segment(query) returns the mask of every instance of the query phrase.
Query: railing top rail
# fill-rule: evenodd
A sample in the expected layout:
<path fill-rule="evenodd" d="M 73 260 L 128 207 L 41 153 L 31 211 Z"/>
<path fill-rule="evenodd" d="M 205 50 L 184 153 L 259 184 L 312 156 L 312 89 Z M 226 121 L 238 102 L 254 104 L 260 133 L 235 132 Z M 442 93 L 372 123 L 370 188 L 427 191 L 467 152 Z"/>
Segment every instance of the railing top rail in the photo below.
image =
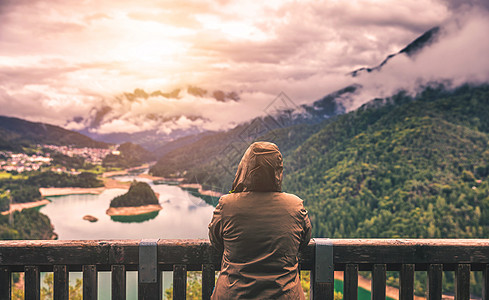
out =
<path fill-rule="evenodd" d="M 357 239 L 328 239 L 336 246 L 363 246 L 367 245 L 376 246 L 450 246 L 473 247 L 489 246 L 489 239 L 386 239 L 382 238 L 368 239 L 359 238 Z M 4 247 L 47 246 L 60 246 L 77 245 L 86 246 L 105 244 L 134 245 L 138 245 L 141 239 L 108 239 L 104 240 L 99 240 L 0 240 L 0 248 Z M 166 245 L 175 244 L 189 244 L 196 245 L 209 244 L 209 239 L 159 239 L 158 244 Z M 309 246 L 314 245 L 317 238 L 313 239 L 309 242 Z"/>
<path fill-rule="evenodd" d="M 336 247 L 355 246 L 375 246 L 379 247 L 392 246 L 398 246 L 402 247 L 411 246 L 441 246 L 480 247 L 489 247 L 489 239 L 385 239 L 381 238 L 369 239 L 362 239 L 329 239 Z M 0 248 L 7 247 L 42 247 L 59 246 L 63 247 L 70 246 L 90 246 L 113 245 L 131 246 L 138 245 L 142 239 L 108 239 L 106 240 L 0 240 Z M 195 245 L 200 246 L 209 244 L 209 239 L 158 239 L 158 245 Z M 309 247 L 315 245 L 315 239 L 310 240 Z"/>
<path fill-rule="evenodd" d="M 333 246 L 333 260 L 336 268 L 342 269 L 346 264 L 355 264 L 364 265 L 383 264 L 392 265 L 391 269 L 401 264 L 415 264 L 421 268 L 425 268 L 429 264 L 452 264 L 467 263 L 472 264 L 474 270 L 478 269 L 478 265 L 489 264 L 489 239 L 331 239 Z M 75 266 L 88 265 L 110 266 L 116 264 L 120 264 L 136 266 L 139 262 L 139 245 L 141 240 L 16 240 L 12 241 L 0 241 L 0 265 L 21 266 L 29 265 L 50 266 L 58 264 Z M 214 264 L 218 269 L 220 264 L 220 255 L 210 245 L 208 240 L 202 239 L 162 239 L 157 242 L 158 265 L 184 264 L 191 265 Z M 304 269 L 309 269 L 313 266 L 314 257 L 315 241 L 311 240 L 310 244 L 301 254 L 301 263 Z"/>

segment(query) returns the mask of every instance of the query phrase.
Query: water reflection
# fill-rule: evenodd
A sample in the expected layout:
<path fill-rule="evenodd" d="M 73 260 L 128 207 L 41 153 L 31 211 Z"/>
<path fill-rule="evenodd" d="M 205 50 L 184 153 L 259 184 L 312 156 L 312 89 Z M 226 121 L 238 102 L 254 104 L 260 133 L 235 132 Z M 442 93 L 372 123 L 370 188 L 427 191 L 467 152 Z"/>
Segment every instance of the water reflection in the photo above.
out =
<path fill-rule="evenodd" d="M 212 216 L 213 206 L 209 205 L 194 192 L 186 191 L 175 185 L 154 185 L 151 181 L 133 176 L 123 176 L 116 179 L 122 181 L 131 181 L 135 179 L 147 182 L 159 196 L 159 202 L 163 209 L 160 211 L 138 216 L 124 217 L 110 217 L 105 213 L 109 206 L 110 202 L 113 198 L 126 192 L 124 189 L 109 189 L 98 195 L 75 195 L 48 197 L 52 202 L 39 210 L 49 217 L 60 239 L 132 239 L 155 238 L 167 239 L 190 238 L 207 238 L 207 226 Z M 81 218 L 86 215 L 91 215 L 97 218 L 97 222 L 91 223 Z"/>
<path fill-rule="evenodd" d="M 111 216 L 111 220 L 116 222 L 127 223 L 140 223 L 148 221 L 153 219 L 157 217 L 159 213 L 159 211 L 153 211 L 155 212 L 151 212 L 143 214 L 138 215 L 126 216 Z"/>

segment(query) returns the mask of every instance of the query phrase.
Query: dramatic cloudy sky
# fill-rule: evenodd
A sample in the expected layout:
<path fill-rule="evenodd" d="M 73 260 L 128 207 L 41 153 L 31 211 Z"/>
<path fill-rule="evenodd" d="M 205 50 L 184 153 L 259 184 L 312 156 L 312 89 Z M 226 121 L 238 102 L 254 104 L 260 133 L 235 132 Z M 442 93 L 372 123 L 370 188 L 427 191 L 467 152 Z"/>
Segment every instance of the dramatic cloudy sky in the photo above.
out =
<path fill-rule="evenodd" d="M 351 83 L 360 83 L 365 88 L 350 103 L 352 109 L 374 97 L 386 96 L 400 88 L 415 89 L 417 85 L 436 80 L 450 80 L 456 84 L 467 81 L 482 82 L 489 80 L 489 33 L 488 1 L 397 0 L 227 1 L 84 0 L 78 1 L 48 0 L 0 0 L 0 114 L 56 124 L 72 129 L 80 129 L 97 121 L 93 131 L 101 133 L 128 132 L 155 129 L 165 132 L 195 126 L 210 129 L 225 128 L 263 113 L 264 108 L 282 91 L 298 104 L 308 103 Z M 352 78 L 345 74 L 361 67 L 378 65 L 388 54 L 397 52 L 420 35 L 434 26 L 442 26 L 442 34 L 438 41 L 415 57 L 397 57 L 380 72 Z M 154 91 L 169 92 L 178 88 L 182 89 L 177 100 L 160 94 L 130 101 L 122 95 L 141 88 L 150 93 Z M 239 93 L 240 100 L 217 101 L 210 94 L 216 90 Z M 197 97 L 185 91 L 189 85 L 209 90 L 205 97 Z"/>

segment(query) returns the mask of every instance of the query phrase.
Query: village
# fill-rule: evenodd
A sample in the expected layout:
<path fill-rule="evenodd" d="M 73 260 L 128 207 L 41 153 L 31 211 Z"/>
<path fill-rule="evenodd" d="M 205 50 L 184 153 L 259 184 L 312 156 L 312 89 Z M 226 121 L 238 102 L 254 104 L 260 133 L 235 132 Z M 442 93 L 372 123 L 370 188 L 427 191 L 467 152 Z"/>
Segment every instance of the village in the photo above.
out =
<path fill-rule="evenodd" d="M 10 172 L 15 172 L 20 173 L 28 171 L 34 171 L 38 170 L 43 166 L 51 166 L 52 160 L 50 153 L 39 151 L 36 153 L 31 155 L 24 153 L 15 153 L 11 151 L 0 151 L 0 170 Z M 38 145 L 38 148 L 47 149 L 58 152 L 69 157 L 79 156 L 84 158 L 86 162 L 97 165 L 102 164 L 103 159 L 109 154 L 120 155 L 120 152 L 116 148 L 117 146 L 108 149 L 102 148 L 76 148 L 69 146 L 43 145 Z M 55 171 L 61 172 L 66 171 L 64 168 L 57 168 Z"/>

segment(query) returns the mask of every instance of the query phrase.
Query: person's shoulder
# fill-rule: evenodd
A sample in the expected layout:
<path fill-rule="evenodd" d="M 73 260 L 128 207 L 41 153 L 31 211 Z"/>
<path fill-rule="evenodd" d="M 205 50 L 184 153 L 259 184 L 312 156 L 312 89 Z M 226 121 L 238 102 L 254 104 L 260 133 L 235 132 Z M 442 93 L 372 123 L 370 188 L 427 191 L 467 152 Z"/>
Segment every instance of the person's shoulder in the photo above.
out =
<path fill-rule="evenodd" d="M 282 192 L 281 195 L 284 199 L 286 199 L 291 202 L 299 204 L 302 204 L 303 202 L 303 200 L 297 196 L 293 194 Z"/>
<path fill-rule="evenodd" d="M 231 194 L 226 194 L 221 196 L 218 203 L 223 204 L 235 201 L 236 195 L 235 193 L 229 193 Z"/>

